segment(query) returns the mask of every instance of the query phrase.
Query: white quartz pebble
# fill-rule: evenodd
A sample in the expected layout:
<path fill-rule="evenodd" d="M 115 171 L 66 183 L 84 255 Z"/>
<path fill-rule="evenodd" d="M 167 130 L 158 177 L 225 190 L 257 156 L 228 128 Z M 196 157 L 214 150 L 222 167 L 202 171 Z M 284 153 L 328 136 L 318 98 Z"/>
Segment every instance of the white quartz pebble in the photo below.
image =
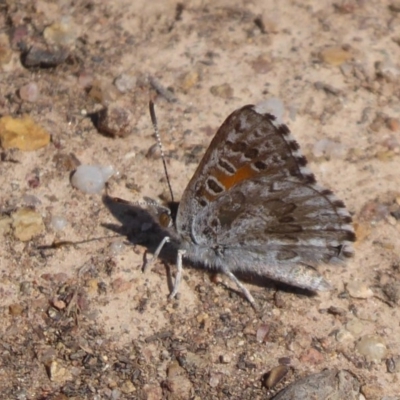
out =
<path fill-rule="evenodd" d="M 71 182 L 74 187 L 83 192 L 89 194 L 100 193 L 104 188 L 107 181 L 115 172 L 114 168 L 111 166 L 85 165 L 80 165 L 76 170 L 71 179 Z"/>
<path fill-rule="evenodd" d="M 51 218 L 51 227 L 56 231 L 60 231 L 64 230 L 68 223 L 66 219 L 63 216 L 59 215 L 53 215 Z"/>

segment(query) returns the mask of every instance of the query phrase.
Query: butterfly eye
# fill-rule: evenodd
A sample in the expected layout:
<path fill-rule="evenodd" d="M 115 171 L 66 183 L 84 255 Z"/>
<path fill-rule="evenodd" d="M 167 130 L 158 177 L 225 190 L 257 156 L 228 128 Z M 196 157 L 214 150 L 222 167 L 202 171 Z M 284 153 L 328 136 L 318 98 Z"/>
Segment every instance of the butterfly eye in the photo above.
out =
<path fill-rule="evenodd" d="M 172 220 L 171 215 L 167 212 L 162 212 L 159 216 L 159 224 L 164 228 L 170 227 L 172 224 Z"/>

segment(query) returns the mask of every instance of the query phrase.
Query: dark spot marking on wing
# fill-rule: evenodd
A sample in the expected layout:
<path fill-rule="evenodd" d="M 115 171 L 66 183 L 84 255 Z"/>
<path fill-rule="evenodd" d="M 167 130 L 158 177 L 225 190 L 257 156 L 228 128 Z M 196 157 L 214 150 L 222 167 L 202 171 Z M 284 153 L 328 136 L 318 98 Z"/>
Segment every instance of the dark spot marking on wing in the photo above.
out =
<path fill-rule="evenodd" d="M 208 178 L 206 182 L 206 184 L 209 190 L 216 194 L 218 194 L 224 191 L 225 189 L 221 184 L 214 179 L 210 178 Z"/>
<path fill-rule="evenodd" d="M 245 142 L 241 141 L 234 143 L 232 143 L 231 148 L 233 152 L 239 152 L 243 153 L 247 148 L 247 144 Z"/>
<path fill-rule="evenodd" d="M 253 164 L 256 169 L 260 171 L 263 171 L 267 169 L 267 165 L 263 162 L 261 161 L 257 161 Z"/>
<path fill-rule="evenodd" d="M 258 156 L 259 152 L 256 148 L 252 148 L 247 150 L 246 150 L 244 154 L 245 158 L 251 159 L 252 160 Z"/>
<path fill-rule="evenodd" d="M 226 161 L 222 159 L 221 158 L 218 162 L 219 166 L 226 172 L 229 174 L 233 174 L 237 171 L 236 170 L 231 164 Z"/>

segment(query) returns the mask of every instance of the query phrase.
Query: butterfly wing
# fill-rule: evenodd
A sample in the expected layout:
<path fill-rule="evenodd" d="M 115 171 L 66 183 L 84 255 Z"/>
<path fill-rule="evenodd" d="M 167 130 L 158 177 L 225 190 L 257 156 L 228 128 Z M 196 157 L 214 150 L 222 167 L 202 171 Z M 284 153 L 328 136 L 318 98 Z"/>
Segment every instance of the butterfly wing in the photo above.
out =
<path fill-rule="evenodd" d="M 329 191 L 316 184 L 314 176 L 306 166 L 306 160 L 286 126 L 276 124 L 273 116 L 260 112 L 257 107 L 249 105 L 242 108 L 231 114 L 219 129 L 183 195 L 178 211 L 176 222 L 178 232 L 186 242 L 195 244 L 197 248 L 212 249 L 217 255 L 216 263 L 227 263 L 230 270 L 251 270 L 277 279 L 275 271 L 291 268 L 296 265 L 314 265 L 353 255 L 351 243 L 355 238 L 350 216 L 343 203 Z M 290 283 L 287 279 L 278 279 Z"/>

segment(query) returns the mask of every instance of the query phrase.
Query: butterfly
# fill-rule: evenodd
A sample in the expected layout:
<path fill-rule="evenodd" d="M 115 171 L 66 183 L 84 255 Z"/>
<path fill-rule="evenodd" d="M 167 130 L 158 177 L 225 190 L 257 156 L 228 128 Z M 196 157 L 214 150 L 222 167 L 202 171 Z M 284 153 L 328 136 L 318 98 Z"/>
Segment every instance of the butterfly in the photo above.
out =
<path fill-rule="evenodd" d="M 330 289 L 330 285 L 317 270 L 318 265 L 336 263 L 354 255 L 352 244 L 355 240 L 352 219 L 343 202 L 336 197 L 333 192 L 318 185 L 314 176 L 307 167 L 307 161 L 286 125 L 278 123 L 272 114 L 265 112 L 262 105 L 246 105 L 232 113 L 219 128 L 183 194 L 179 203 L 170 202 L 167 208 L 159 208 L 158 223 L 169 231 L 154 253 L 154 258 L 158 257 L 164 245 L 169 242 L 177 249 L 177 272 L 170 298 L 177 294 L 182 276 L 183 259 L 187 259 L 205 269 L 225 274 L 233 281 L 251 304 L 255 307 L 255 301 L 249 290 L 239 280 L 234 273 L 241 273 L 255 275 L 313 291 Z"/>

